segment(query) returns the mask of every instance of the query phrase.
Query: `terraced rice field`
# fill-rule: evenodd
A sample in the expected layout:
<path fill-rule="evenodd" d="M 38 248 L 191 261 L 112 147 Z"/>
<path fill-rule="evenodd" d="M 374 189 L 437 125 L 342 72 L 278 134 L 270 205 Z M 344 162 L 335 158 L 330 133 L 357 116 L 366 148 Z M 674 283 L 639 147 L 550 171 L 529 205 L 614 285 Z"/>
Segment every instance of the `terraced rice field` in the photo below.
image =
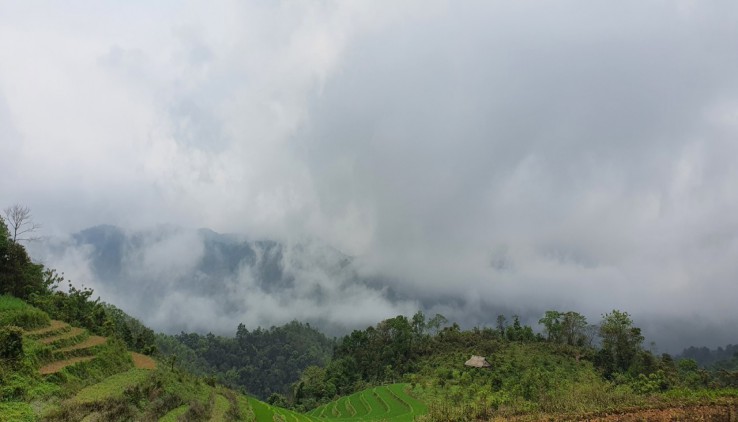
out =
<path fill-rule="evenodd" d="M 81 362 L 86 362 L 94 359 L 94 356 L 85 356 L 81 357 L 77 357 L 63 360 L 55 361 L 43 366 L 39 370 L 40 375 L 48 375 L 56 373 L 69 366 L 71 366 Z"/>
<path fill-rule="evenodd" d="M 346 421 L 383 421 L 408 422 L 427 411 L 424 405 L 405 392 L 406 384 L 397 384 L 372 388 L 334 401 L 305 414 L 296 413 L 289 410 L 269 405 L 254 398 L 234 393 L 228 390 L 196 383 L 180 385 L 182 398 L 170 408 L 160 413 L 160 421 L 173 421 L 188 417 L 188 411 L 194 411 L 193 403 L 205 404 L 208 413 L 204 420 L 221 421 L 235 417 L 241 420 L 260 422 L 315 422 Z M 72 326 L 60 321 L 52 321 L 47 326 L 25 331 L 25 337 L 37 343 L 41 365 L 39 372 L 43 375 L 55 374 L 69 367 L 103 357 L 102 350 L 106 350 L 111 345 L 105 337 L 91 335 L 86 330 Z M 63 408 L 79 420 L 90 422 L 104 420 L 113 416 L 104 405 L 110 399 L 116 400 L 121 398 L 129 387 L 145 384 L 155 372 L 157 365 L 154 359 L 138 353 L 121 351 L 130 354 L 134 368 L 118 372 L 80 390 L 72 397 L 62 402 Z M 14 301 L 7 300 L 0 304 L 8 308 L 16 305 Z"/>
<path fill-rule="evenodd" d="M 118 397 L 123 395 L 126 388 L 139 384 L 151 375 L 151 371 L 134 368 L 107 378 L 100 383 L 94 384 L 79 391 L 73 399 L 74 403 L 91 403 L 113 397 Z"/>
<path fill-rule="evenodd" d="M 92 348 L 96 346 L 104 344 L 107 340 L 107 338 L 98 336 L 91 336 L 82 342 L 58 349 L 57 348 L 57 352 L 62 353 Z"/>
<path fill-rule="evenodd" d="M 401 422 L 414 420 L 415 416 L 421 415 L 427 412 L 427 408 L 424 404 L 408 394 L 406 390 L 407 384 L 394 384 L 365 390 L 319 407 L 308 413 L 308 417 L 339 421 L 364 421 L 381 420 Z"/>
<path fill-rule="evenodd" d="M 59 333 L 67 331 L 72 328 L 66 323 L 61 321 L 56 320 L 52 320 L 49 326 L 29 331 L 26 334 L 27 337 L 34 339 L 42 338 L 55 333 Z"/>
<path fill-rule="evenodd" d="M 289 410 L 273 406 L 251 397 L 246 397 L 247 406 L 251 409 L 248 411 L 242 401 L 241 410 L 243 415 L 253 414 L 253 420 L 259 422 L 316 422 L 321 419 L 307 415 L 293 412 Z"/>
<path fill-rule="evenodd" d="M 65 332 L 40 338 L 39 342 L 45 345 L 57 345 L 61 346 L 63 344 L 76 344 L 78 338 L 86 335 L 86 331 L 84 329 L 76 327 L 72 327 Z"/>
<path fill-rule="evenodd" d="M 90 336 L 88 332 L 82 328 L 74 327 L 61 321 L 52 320 L 49 326 L 25 332 L 25 337 L 36 341 L 42 345 L 47 347 L 50 353 L 45 362 L 39 369 L 39 373 L 43 375 L 50 375 L 58 372 L 67 367 L 94 359 L 97 347 L 106 343 L 107 339 L 99 336 Z"/>

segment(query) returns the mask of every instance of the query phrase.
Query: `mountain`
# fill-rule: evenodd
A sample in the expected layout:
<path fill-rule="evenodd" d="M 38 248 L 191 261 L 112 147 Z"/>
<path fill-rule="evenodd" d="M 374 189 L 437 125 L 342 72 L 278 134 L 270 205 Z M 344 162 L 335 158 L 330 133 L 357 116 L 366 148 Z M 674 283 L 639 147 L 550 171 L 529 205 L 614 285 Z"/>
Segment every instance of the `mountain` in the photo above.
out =
<path fill-rule="evenodd" d="M 412 313 L 416 308 L 415 302 L 398 300 L 385 286 L 360 277 L 353 258 L 315 239 L 307 239 L 297 242 L 283 242 L 267 239 L 251 239 L 238 235 L 217 233 L 208 229 L 189 229 L 172 226 L 160 226 L 150 230 L 130 231 L 107 224 L 86 229 L 33 250 L 33 256 L 52 267 L 63 268 L 74 284 L 90 286 L 104 300 L 115 303 L 156 330 L 171 333 L 190 331 L 229 334 L 241 322 L 251 329 L 284 324 L 295 319 L 314 324 L 329 333 L 338 334 L 399 313 Z"/>

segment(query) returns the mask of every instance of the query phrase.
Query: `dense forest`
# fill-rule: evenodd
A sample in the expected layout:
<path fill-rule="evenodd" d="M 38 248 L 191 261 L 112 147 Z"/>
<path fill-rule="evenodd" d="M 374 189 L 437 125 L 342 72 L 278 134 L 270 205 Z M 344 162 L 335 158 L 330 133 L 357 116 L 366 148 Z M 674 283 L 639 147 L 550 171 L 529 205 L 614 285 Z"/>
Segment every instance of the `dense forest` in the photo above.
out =
<path fill-rule="evenodd" d="M 274 393 L 286 393 L 304 369 L 311 365 L 325 366 L 331 358 L 334 343 L 308 324 L 303 324 L 295 321 L 285 325 L 268 329 L 247 330 L 243 324 L 238 325 L 235 337 L 231 338 L 210 334 L 183 333 L 173 336 L 158 334 L 156 343 L 162 354 L 176 356 L 176 362 L 184 368 L 194 373 L 215 376 L 217 380 L 229 386 L 240 387 L 262 399 L 266 399 Z"/>
<path fill-rule="evenodd" d="M 698 347 L 692 346 L 683 350 L 678 357 L 682 359 L 691 359 L 697 362 L 700 367 L 708 368 L 738 370 L 738 345 L 729 344 L 725 347 L 719 347 L 714 350 L 704 347 Z"/>

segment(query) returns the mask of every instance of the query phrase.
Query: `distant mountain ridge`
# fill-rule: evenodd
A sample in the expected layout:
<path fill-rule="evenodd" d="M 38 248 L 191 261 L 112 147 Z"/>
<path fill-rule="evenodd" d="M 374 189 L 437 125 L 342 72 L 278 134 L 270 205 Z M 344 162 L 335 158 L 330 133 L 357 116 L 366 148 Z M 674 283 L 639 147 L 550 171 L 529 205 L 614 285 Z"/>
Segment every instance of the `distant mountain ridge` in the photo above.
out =
<path fill-rule="evenodd" d="M 192 229 L 166 225 L 147 230 L 132 231 L 111 225 L 98 225 L 80 231 L 35 253 L 42 261 L 65 272 L 73 282 L 91 287 L 105 300 L 112 301 L 160 331 L 172 333 L 187 331 L 231 333 L 241 321 L 249 327 L 279 325 L 295 319 L 313 323 L 334 333 L 344 332 L 346 328 L 395 314 L 393 306 L 396 299 L 386 287 L 363 279 L 357 273 L 353 258 L 316 239 L 306 239 L 296 242 L 283 242 L 267 239 L 251 239 L 241 235 L 218 233 L 209 229 Z M 327 304 L 340 307 L 352 303 L 358 304 L 365 300 L 371 301 L 379 315 L 370 313 L 358 323 L 326 308 Z"/>

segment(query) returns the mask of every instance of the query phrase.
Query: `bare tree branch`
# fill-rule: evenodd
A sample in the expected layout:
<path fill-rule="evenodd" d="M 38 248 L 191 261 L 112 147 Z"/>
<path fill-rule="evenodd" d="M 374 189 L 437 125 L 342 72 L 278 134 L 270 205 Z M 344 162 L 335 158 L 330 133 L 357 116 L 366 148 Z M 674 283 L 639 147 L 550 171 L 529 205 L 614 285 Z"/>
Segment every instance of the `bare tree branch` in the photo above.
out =
<path fill-rule="evenodd" d="M 11 240 L 15 243 L 24 241 L 28 242 L 40 239 L 40 237 L 32 236 L 30 235 L 42 227 L 34 222 L 33 221 L 29 207 L 16 204 L 3 210 L 5 220 L 11 235 Z"/>

